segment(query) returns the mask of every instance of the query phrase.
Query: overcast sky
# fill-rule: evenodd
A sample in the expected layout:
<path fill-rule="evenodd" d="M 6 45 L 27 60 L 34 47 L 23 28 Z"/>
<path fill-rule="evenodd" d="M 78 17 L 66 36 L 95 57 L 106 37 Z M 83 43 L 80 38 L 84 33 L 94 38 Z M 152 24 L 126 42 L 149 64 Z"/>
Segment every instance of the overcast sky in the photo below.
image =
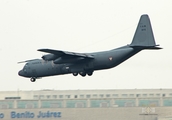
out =
<path fill-rule="evenodd" d="M 60 90 L 83 89 L 146 89 L 151 88 L 155 89 L 164 88 L 172 88 L 172 6 L 172 0 L 0 0 L 0 82 L 1 84 L 0 91 L 21 90 L 32 90 L 51 89 Z M 38 52 L 37 49 L 46 48 L 83 53 L 81 52 L 93 52 L 109 50 L 131 43 L 132 39 L 140 17 L 143 14 L 148 14 L 150 18 L 152 25 L 156 43 L 161 45 L 165 49 L 159 50 L 154 50 L 150 51 L 148 50 L 142 51 L 128 60 L 116 67 L 108 70 L 98 71 L 94 72 L 92 76 L 83 77 L 79 76 L 75 77 L 71 74 L 67 75 L 56 76 L 39 79 L 34 83 L 30 82 L 30 78 L 25 78 L 18 76 L 18 71 L 23 68 L 24 64 L 17 64 L 17 62 L 31 59 L 40 58 L 45 53 Z"/>

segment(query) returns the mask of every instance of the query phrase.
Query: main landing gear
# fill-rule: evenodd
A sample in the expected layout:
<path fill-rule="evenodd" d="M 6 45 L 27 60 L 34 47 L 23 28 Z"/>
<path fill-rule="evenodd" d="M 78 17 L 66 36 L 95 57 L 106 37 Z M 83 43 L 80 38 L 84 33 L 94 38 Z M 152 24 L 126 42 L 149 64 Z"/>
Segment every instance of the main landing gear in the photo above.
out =
<path fill-rule="evenodd" d="M 35 77 L 31 77 L 30 80 L 31 82 L 35 82 L 36 80 L 36 78 Z"/>
<path fill-rule="evenodd" d="M 79 74 L 77 73 L 73 73 L 74 76 L 77 76 Z"/>
<path fill-rule="evenodd" d="M 79 74 L 83 77 L 87 76 L 85 75 L 91 76 L 93 73 L 93 71 L 88 71 L 90 72 L 81 72 L 77 73 L 77 72 L 72 74 L 75 76 L 77 76 Z"/>

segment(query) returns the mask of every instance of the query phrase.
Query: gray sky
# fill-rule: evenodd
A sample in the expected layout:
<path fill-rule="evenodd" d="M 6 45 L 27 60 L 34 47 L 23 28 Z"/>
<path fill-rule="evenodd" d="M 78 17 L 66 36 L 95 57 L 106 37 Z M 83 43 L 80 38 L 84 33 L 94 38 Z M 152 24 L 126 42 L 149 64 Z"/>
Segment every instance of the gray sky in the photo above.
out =
<path fill-rule="evenodd" d="M 0 77 L 1 84 L 0 91 L 17 90 L 29 90 L 52 89 L 60 90 L 81 89 L 119 89 L 166 88 L 172 88 L 172 28 L 172 13 L 171 15 L 172 7 L 172 0 L 1 0 L 0 3 Z M 143 51 L 116 67 L 108 70 L 98 71 L 94 72 L 93 76 L 89 77 L 83 77 L 79 76 L 75 77 L 71 74 L 51 77 L 46 77 L 38 80 L 34 83 L 30 83 L 30 79 L 21 77 L 18 76 L 18 71 L 23 68 L 24 64 L 17 64 L 17 62 L 31 59 L 40 58 L 45 53 L 38 52 L 37 49 L 46 48 L 77 52 L 95 52 L 113 49 L 131 43 L 139 19 L 142 14 L 148 14 L 151 20 L 155 38 L 157 44 L 160 44 L 164 49 L 156 51 Z"/>

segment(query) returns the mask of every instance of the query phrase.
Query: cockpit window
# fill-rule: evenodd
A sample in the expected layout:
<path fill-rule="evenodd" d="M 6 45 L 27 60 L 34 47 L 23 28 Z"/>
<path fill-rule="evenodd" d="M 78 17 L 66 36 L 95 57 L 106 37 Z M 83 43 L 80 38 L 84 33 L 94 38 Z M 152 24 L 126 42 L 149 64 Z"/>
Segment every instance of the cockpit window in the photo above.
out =
<path fill-rule="evenodd" d="M 28 66 L 28 63 L 26 63 L 25 66 Z"/>
<path fill-rule="evenodd" d="M 28 63 L 26 63 L 23 69 L 24 72 L 27 72 L 28 67 Z"/>
<path fill-rule="evenodd" d="M 28 66 L 28 63 L 26 63 L 24 67 L 25 68 L 29 67 Z"/>

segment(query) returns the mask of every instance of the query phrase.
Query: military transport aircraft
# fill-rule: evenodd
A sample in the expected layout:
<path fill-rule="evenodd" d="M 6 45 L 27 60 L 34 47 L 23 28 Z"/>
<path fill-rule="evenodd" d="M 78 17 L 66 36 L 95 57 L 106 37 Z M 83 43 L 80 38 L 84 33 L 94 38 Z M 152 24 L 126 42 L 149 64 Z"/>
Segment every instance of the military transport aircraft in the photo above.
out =
<path fill-rule="evenodd" d="M 79 74 L 83 77 L 87 75 L 90 76 L 92 75 L 94 71 L 98 70 L 107 69 L 114 67 L 118 65 L 126 60 L 139 52 L 146 49 L 153 50 L 161 49 L 155 42 L 153 33 L 149 17 L 149 16 L 145 14 L 140 17 L 140 18 L 135 34 L 131 43 L 131 44 L 114 49 L 107 51 L 98 52 L 90 53 L 78 53 L 65 51 L 49 49 L 38 49 L 38 51 L 49 53 L 47 54 L 42 56 L 42 59 L 37 59 L 25 61 L 26 63 L 23 69 L 18 72 L 19 75 L 25 77 L 31 78 L 30 81 L 35 82 L 37 78 L 39 78 L 49 76 L 67 74 L 72 73 L 75 77 Z"/>

